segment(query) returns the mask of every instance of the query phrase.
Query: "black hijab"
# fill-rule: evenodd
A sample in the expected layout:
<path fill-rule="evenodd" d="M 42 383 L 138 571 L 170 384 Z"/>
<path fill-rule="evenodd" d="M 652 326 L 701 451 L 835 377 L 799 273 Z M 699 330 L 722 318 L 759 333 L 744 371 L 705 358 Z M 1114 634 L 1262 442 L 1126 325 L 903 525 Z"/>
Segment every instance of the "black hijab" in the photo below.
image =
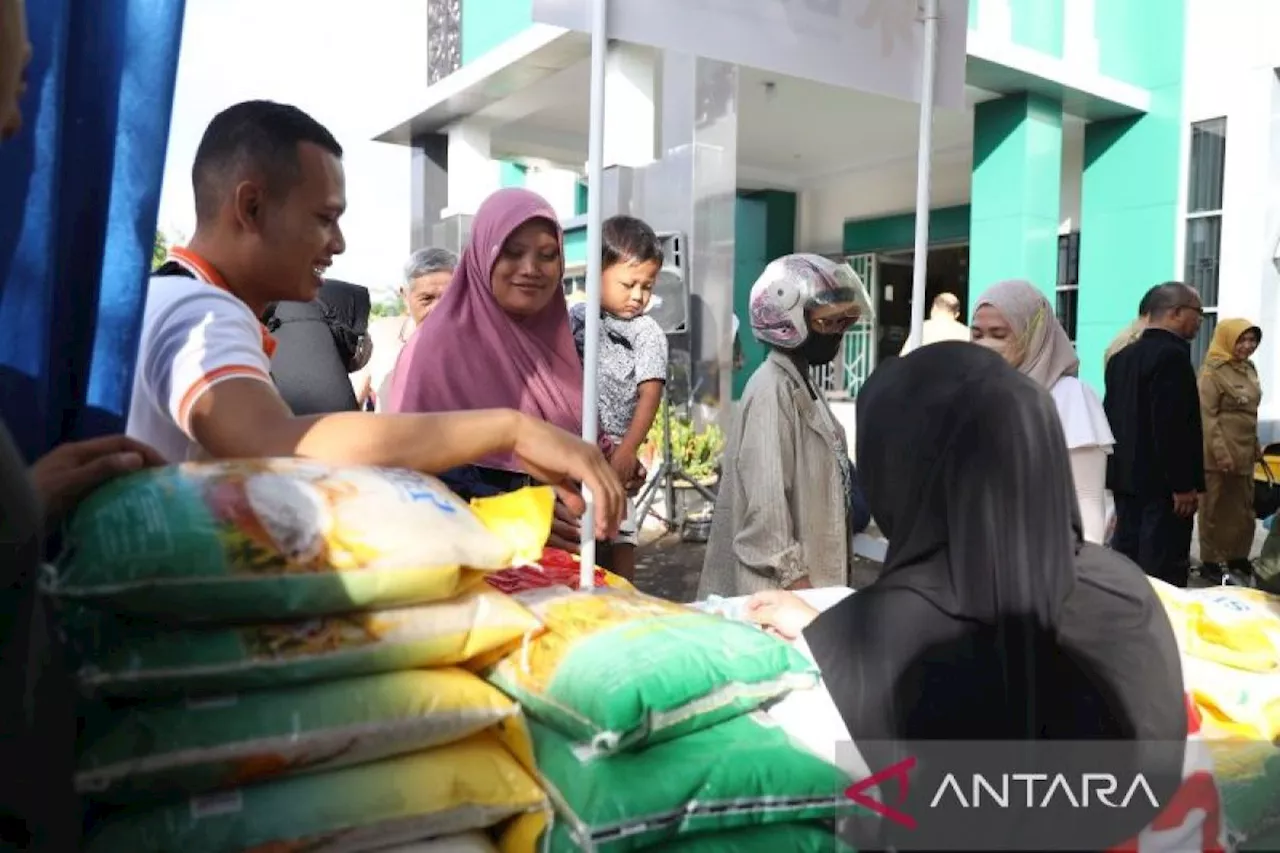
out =
<path fill-rule="evenodd" d="M 857 457 L 862 484 L 873 515 L 890 543 L 880 579 L 817 618 L 804 634 L 834 701 L 871 771 L 890 765 L 926 741 L 1156 740 L 1166 747 L 1156 766 L 1168 795 L 1180 781 L 1182 752 L 1170 756 L 1167 745 L 1185 740 L 1187 725 L 1178 651 L 1167 617 L 1141 570 L 1116 554 L 1082 543 L 1066 443 L 1052 397 L 985 348 L 954 342 L 935 344 L 881 365 L 869 379 L 858 399 Z"/>
<path fill-rule="evenodd" d="M 364 287 L 336 280 L 326 280 L 313 302 L 281 302 L 273 305 L 264 321 L 277 343 L 272 362 L 272 376 L 282 397 L 297 416 L 357 410 L 358 404 L 349 375 L 357 369 L 362 347 L 368 347 L 367 329 L 371 306 L 369 291 Z"/>

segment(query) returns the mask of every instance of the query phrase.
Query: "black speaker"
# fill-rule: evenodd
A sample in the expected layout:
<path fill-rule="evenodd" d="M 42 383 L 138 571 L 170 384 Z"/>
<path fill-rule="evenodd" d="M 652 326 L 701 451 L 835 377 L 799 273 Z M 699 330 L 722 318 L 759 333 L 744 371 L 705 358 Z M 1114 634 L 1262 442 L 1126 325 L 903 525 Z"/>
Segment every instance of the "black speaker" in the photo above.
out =
<path fill-rule="evenodd" d="M 688 331 L 690 314 L 687 269 L 687 259 L 685 253 L 686 242 L 683 234 L 675 232 L 662 232 L 657 235 L 663 244 L 664 264 L 655 282 L 648 314 L 668 334 L 681 334 Z"/>

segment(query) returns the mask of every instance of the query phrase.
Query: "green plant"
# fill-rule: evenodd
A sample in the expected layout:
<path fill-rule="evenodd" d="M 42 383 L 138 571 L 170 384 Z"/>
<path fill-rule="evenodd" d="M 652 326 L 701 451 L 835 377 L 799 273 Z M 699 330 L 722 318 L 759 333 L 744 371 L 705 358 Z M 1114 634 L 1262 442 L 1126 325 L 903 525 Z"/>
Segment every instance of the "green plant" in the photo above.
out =
<path fill-rule="evenodd" d="M 168 240 L 162 231 L 156 231 L 153 247 L 153 254 L 150 268 L 154 271 L 164 263 L 167 256 L 168 248 Z"/>
<path fill-rule="evenodd" d="M 672 452 L 676 463 L 691 479 L 701 482 L 715 477 L 725 442 L 723 432 L 714 424 L 709 424 L 699 432 L 688 416 L 673 410 L 670 423 Z M 658 457 L 663 453 L 663 437 L 662 433 L 666 402 L 660 407 L 641 451 Z"/>
<path fill-rule="evenodd" d="M 383 299 L 371 305 L 370 313 L 372 318 L 404 316 L 408 311 L 400 292 L 396 292 L 392 297 Z"/>

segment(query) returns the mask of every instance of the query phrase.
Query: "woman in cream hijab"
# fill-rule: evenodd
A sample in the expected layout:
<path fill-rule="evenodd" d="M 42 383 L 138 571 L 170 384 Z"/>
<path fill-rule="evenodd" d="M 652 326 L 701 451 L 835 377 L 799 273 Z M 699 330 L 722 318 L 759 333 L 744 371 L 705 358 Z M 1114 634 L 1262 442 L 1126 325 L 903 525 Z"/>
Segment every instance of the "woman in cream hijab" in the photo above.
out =
<path fill-rule="evenodd" d="M 1079 360 L 1071 341 L 1058 321 L 1047 298 L 1028 281 L 1011 280 L 992 285 L 977 299 L 972 322 L 972 341 L 998 352 L 1014 367 L 1049 391 L 1054 399 L 1064 431 L 1086 540 L 1102 544 L 1106 535 L 1106 459 L 1114 444 L 1114 438 L 1100 400 L 1095 391 L 1078 378 Z"/>

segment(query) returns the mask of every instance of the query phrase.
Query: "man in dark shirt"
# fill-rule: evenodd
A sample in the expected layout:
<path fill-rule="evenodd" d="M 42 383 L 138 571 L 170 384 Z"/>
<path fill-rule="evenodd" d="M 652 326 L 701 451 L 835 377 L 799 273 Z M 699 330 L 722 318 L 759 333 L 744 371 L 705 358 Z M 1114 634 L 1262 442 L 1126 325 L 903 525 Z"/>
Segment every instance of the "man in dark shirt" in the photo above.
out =
<path fill-rule="evenodd" d="M 1107 365 L 1105 409 L 1117 443 L 1108 462 L 1107 484 L 1115 496 L 1117 518 L 1112 547 L 1140 565 L 1147 574 L 1183 588 L 1188 583 L 1190 543 L 1199 494 L 1205 489 L 1201 421 L 1195 372 L 1191 362 L 1189 342 L 1197 336 L 1202 320 L 1202 304 L 1196 292 L 1185 284 L 1170 281 L 1157 287 L 1149 296 L 1150 321 L 1140 340 L 1117 353 Z"/>

